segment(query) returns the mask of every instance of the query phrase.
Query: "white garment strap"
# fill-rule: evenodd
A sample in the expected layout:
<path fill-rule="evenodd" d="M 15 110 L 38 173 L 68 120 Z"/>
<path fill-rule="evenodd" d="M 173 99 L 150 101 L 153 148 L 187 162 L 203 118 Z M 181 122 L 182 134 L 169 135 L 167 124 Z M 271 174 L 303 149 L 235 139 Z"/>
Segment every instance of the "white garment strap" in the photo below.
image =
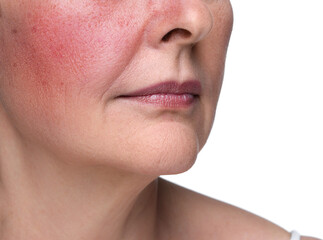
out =
<path fill-rule="evenodd" d="M 301 236 L 298 232 L 294 231 L 292 231 L 291 234 L 291 240 L 301 240 Z"/>

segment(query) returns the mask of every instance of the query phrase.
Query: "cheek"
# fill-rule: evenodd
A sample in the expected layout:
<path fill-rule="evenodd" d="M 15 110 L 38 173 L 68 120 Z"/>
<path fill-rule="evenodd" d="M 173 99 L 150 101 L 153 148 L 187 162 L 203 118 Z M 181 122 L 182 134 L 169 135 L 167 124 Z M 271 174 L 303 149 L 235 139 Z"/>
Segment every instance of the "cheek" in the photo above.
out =
<path fill-rule="evenodd" d="M 7 47 L 10 67 L 8 68 L 11 76 L 9 86 L 14 86 L 16 101 L 20 100 L 23 105 L 29 104 L 31 108 L 35 106 L 40 106 L 46 116 L 55 114 L 64 104 L 73 103 L 81 99 L 86 102 L 85 97 L 102 96 L 103 91 L 107 91 L 131 60 L 139 46 L 143 27 L 139 22 L 132 21 L 137 18 L 131 14 L 121 15 L 114 12 L 96 11 L 86 14 L 76 14 L 75 10 L 68 12 L 60 12 L 49 9 L 36 9 L 32 11 L 28 11 L 21 24 L 8 28 Z"/>
<path fill-rule="evenodd" d="M 134 19 L 144 19 L 142 12 L 140 18 L 131 14 L 123 15 L 101 11 L 94 11 L 90 14 L 76 14 L 75 9 L 69 13 L 45 9 L 34 9 L 34 11 L 28 11 L 15 26 L 12 21 L 7 23 L 4 50 L 5 59 L 7 59 L 5 73 L 7 77 L 5 81 L 0 84 L 0 97 L 19 129 L 26 134 L 34 132 L 48 132 L 52 133 L 62 131 L 73 121 L 75 128 L 92 115 L 96 116 L 98 111 L 102 110 L 102 97 L 106 92 L 110 93 L 109 89 L 118 78 L 137 51 L 143 34 L 144 24 Z"/>
<path fill-rule="evenodd" d="M 42 78 L 42 73 L 46 75 L 57 74 L 63 72 L 65 76 L 74 75 L 80 81 L 92 81 L 91 77 L 93 72 L 102 69 L 109 69 L 109 76 L 113 76 L 117 72 L 123 69 L 122 67 L 127 64 L 138 46 L 138 40 L 140 33 L 137 26 L 129 26 L 129 17 L 116 17 L 111 12 L 111 16 L 101 16 L 100 12 L 91 15 L 85 14 L 80 16 L 67 14 L 63 15 L 56 12 L 37 11 L 38 14 L 32 13 L 28 15 L 26 33 L 27 39 L 25 43 L 25 48 L 30 56 L 33 64 L 37 65 L 37 69 L 34 68 L 36 74 Z"/>

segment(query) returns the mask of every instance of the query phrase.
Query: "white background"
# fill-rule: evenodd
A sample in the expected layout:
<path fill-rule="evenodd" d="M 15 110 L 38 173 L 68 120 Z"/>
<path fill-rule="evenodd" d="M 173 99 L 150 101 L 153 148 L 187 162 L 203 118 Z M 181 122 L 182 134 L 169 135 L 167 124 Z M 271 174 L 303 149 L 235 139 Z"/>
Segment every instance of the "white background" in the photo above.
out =
<path fill-rule="evenodd" d="M 228 54 L 225 79 L 219 103 L 214 126 L 207 144 L 200 154 L 194 167 L 186 173 L 165 178 L 198 192 L 232 204 L 264 217 L 290 231 L 294 229 L 305 235 L 310 235 L 323 238 L 323 0 L 232 0 L 235 16 L 234 28 Z"/>

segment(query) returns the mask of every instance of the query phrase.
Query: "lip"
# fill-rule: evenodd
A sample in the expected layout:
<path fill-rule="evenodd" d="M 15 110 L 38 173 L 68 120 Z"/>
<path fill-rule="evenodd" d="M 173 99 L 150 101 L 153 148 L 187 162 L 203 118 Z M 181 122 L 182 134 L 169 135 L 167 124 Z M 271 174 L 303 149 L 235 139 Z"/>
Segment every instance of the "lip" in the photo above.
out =
<path fill-rule="evenodd" d="M 201 85 L 199 81 L 194 80 L 181 83 L 173 81 L 159 83 L 124 95 L 118 96 L 124 99 L 134 101 L 138 103 L 145 104 L 154 105 L 159 107 L 170 108 L 186 108 L 191 106 L 199 97 L 201 93 Z"/>
<path fill-rule="evenodd" d="M 188 94 L 198 96 L 201 94 L 201 86 L 200 82 L 196 80 L 191 80 L 193 81 L 188 81 L 181 84 L 175 81 L 171 81 L 159 83 L 130 93 L 120 96 L 123 97 L 135 97 L 152 95 L 165 94 L 175 94 L 173 95 Z"/>

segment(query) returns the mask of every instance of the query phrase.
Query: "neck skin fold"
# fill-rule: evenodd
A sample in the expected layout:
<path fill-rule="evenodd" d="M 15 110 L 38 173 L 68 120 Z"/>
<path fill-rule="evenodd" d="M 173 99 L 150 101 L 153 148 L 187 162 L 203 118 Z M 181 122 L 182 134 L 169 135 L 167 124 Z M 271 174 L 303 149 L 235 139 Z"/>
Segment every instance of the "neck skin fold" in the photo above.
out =
<path fill-rule="evenodd" d="M 44 154 L 36 154 L 19 140 L 18 136 L 11 128 L 7 127 L 5 119 L 1 118 L 0 137 L 0 217 L 1 222 L 0 229 L 0 240 L 24 240 L 29 239 L 38 240 L 42 239 L 51 240 L 78 240 L 82 239 L 91 240 L 156 239 L 157 225 L 158 180 L 151 177 L 146 177 L 118 172 L 107 168 L 107 166 L 72 166 Z"/>

